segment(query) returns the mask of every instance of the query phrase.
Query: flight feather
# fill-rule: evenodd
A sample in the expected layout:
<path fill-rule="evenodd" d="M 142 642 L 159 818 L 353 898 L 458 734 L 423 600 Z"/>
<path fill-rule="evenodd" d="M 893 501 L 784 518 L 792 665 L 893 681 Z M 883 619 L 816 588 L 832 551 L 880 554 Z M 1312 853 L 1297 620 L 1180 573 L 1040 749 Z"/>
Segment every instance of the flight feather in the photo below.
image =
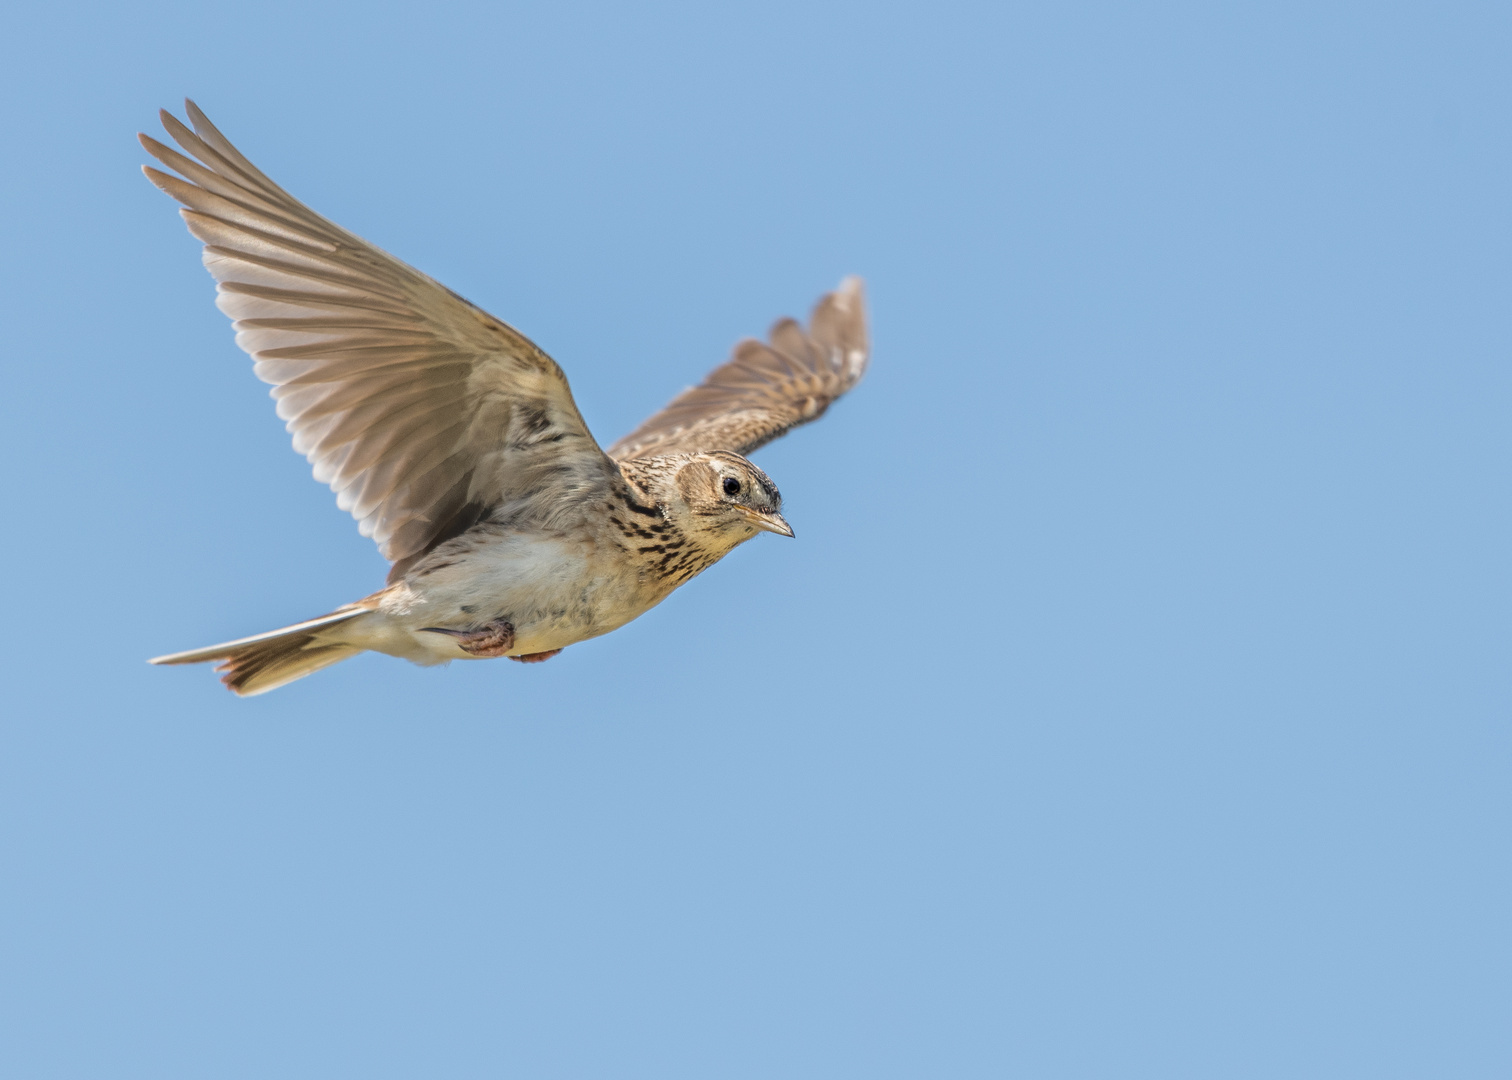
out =
<path fill-rule="evenodd" d="M 143 134 L 143 147 L 179 177 L 146 166 L 148 179 L 180 202 L 189 231 L 204 244 L 204 263 L 218 282 L 218 305 L 234 322 L 238 344 L 252 356 L 256 375 L 268 383 L 295 445 L 385 556 L 399 564 L 413 559 L 487 510 L 556 483 L 599 482 L 614 469 L 587 430 L 559 365 L 522 334 L 408 265 L 312 211 L 262 174 L 189 102 L 185 102 L 192 130 L 165 110 L 162 123 L 184 154 Z"/>

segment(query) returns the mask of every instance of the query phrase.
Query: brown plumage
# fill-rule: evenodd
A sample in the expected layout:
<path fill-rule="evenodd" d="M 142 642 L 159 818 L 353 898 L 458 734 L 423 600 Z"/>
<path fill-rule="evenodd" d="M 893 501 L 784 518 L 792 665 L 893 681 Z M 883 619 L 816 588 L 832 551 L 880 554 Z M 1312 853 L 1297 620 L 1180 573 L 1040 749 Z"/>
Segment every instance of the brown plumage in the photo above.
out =
<path fill-rule="evenodd" d="M 188 156 L 144 135 L 142 145 L 179 177 L 146 167 L 148 179 L 180 202 L 190 231 L 205 244 L 204 263 L 218 282 L 219 300 L 300 451 L 393 565 L 386 588 L 356 605 L 276 632 L 153 660 L 167 664 L 221 660 L 225 683 L 240 694 L 260 693 L 368 648 L 428 664 L 494 654 L 532 662 L 624 624 L 760 530 L 789 535 L 776 486 L 743 455 L 822 413 L 863 376 L 869 355 L 861 283 L 853 277 L 818 302 L 807 330 L 789 318 L 774 324 L 768 342 L 742 341 L 729 360 L 605 452 L 582 421 L 561 368 L 525 336 L 409 266 L 308 209 L 261 173 L 188 101 L 192 130 L 164 111 L 163 126 Z"/>
<path fill-rule="evenodd" d="M 708 374 L 700 385 L 686 390 L 609 449 L 609 455 L 620 460 L 705 450 L 725 450 L 745 456 L 796 426 L 820 418 L 831 403 L 858 383 L 866 369 L 868 350 L 860 281 L 851 277 L 835 292 L 823 297 L 812 312 L 808 333 L 789 317 L 774 323 L 767 344 L 749 338 L 738 343 L 731 359 Z"/>

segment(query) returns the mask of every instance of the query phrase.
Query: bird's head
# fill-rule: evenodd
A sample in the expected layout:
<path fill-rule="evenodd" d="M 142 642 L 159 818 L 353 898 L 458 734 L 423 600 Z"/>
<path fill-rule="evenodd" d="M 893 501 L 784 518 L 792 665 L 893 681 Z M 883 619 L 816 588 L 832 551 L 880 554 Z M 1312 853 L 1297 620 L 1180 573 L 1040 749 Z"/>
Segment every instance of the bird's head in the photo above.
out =
<path fill-rule="evenodd" d="M 684 527 L 720 547 L 732 547 L 764 530 L 792 538 L 793 531 L 781 515 L 781 496 L 776 486 L 764 472 L 742 456 L 730 452 L 716 451 L 694 454 L 677 468 L 673 486 Z"/>

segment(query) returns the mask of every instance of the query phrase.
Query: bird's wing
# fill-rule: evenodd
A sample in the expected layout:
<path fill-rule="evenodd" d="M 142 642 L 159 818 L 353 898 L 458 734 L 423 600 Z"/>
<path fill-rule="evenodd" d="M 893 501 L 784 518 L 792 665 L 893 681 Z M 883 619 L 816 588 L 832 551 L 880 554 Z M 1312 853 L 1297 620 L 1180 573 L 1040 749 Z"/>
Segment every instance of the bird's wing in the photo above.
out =
<path fill-rule="evenodd" d="M 736 345 L 731 359 L 711 372 L 700 385 L 687 390 L 608 450 L 610 457 L 623 460 L 688 452 L 727 450 L 745 455 L 797 426 L 818 418 L 832 402 L 856 385 L 866 370 L 869 353 L 861 279 L 851 277 L 817 303 L 806 332 L 793 318 L 781 319 L 772 327 L 767 344 L 749 338 Z"/>
<path fill-rule="evenodd" d="M 218 283 L 218 307 L 233 319 L 239 345 L 251 355 L 301 453 L 386 557 L 397 563 L 414 558 L 476 522 L 488 509 L 556 482 L 578 489 L 613 470 L 575 407 L 566 378 L 556 363 L 527 338 L 423 274 L 310 210 L 264 176 L 224 138 L 192 102 L 185 102 L 193 132 L 165 110 L 161 115 L 166 131 L 195 161 L 142 134 L 144 148 L 184 179 L 144 166 L 148 179 L 180 202 L 190 232 L 205 243 L 203 261 Z"/>

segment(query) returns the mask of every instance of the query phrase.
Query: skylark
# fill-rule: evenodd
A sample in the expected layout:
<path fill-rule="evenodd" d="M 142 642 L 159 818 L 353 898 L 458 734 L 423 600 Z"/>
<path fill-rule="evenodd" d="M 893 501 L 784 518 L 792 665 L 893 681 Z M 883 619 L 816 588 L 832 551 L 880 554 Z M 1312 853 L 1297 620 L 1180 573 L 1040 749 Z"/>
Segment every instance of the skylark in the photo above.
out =
<path fill-rule="evenodd" d="M 589 433 L 559 366 L 525 336 L 411 267 L 315 213 L 269 180 L 231 145 L 192 102 L 185 103 L 193 131 L 164 110 L 162 124 L 188 157 L 143 134 L 144 148 L 181 177 L 144 167 L 149 180 L 180 202 L 190 233 L 205 243 L 203 261 L 218 283 L 218 303 L 275 401 L 298 450 L 393 564 L 384 589 L 332 613 L 256 636 L 156 658 L 155 665 L 219 661 L 224 683 L 238 695 L 260 694 L 369 649 L 428 665 L 459 659 L 502 657 L 531 663 L 626 624 L 761 530 L 791 537 L 776 485 L 744 456 L 794 427 L 815 419 L 861 379 L 869 359 L 862 285 L 851 277 L 815 305 L 807 331 L 790 318 L 776 322 L 766 343 L 742 340 L 729 360 L 604 452 Z"/>

